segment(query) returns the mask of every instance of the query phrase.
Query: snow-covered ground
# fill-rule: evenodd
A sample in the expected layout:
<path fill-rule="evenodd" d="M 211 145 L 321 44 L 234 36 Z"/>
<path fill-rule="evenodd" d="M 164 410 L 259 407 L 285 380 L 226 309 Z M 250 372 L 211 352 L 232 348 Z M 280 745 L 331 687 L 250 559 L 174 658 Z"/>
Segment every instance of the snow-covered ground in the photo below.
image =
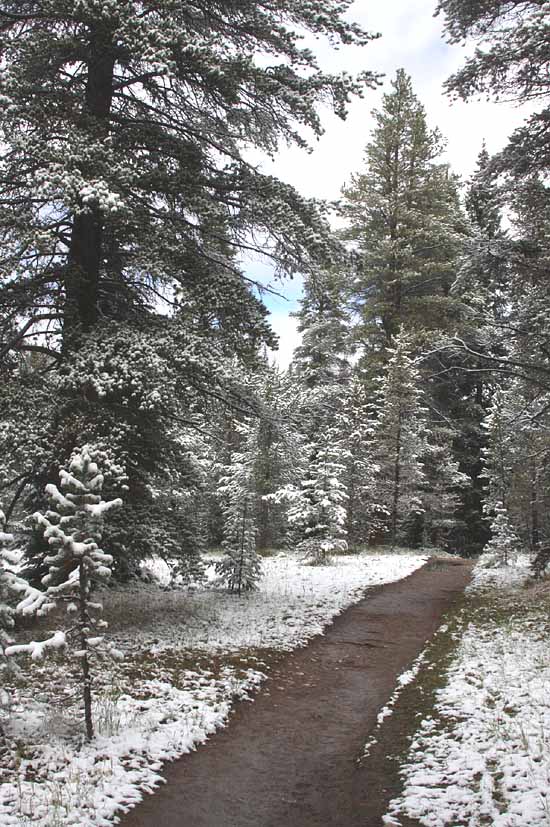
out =
<path fill-rule="evenodd" d="M 542 827 L 550 824 L 550 648 L 548 644 L 550 628 L 550 584 L 529 590 L 522 588 L 527 576 L 527 568 L 519 566 L 496 570 L 477 568 L 470 591 L 471 602 L 464 615 L 465 627 L 444 688 L 439 690 L 433 714 L 425 718 L 413 739 L 402 772 L 405 786 L 402 795 L 391 802 L 385 821 L 386 825 L 401 825 L 400 816 L 407 816 L 428 827 L 453 827 L 457 825 L 503 827 Z"/>
<path fill-rule="evenodd" d="M 96 737 L 89 745 L 82 744 L 79 687 L 61 660 L 52 660 L 24 669 L 23 677 L 12 686 L 12 707 L 6 727 L 18 746 L 15 760 L 0 773 L 0 824 L 4 827 L 102 827 L 116 822 L 116 815 L 158 784 L 161 764 L 188 751 L 225 723 L 235 698 L 247 697 L 266 677 L 272 656 L 299 646 L 318 633 L 341 611 L 362 597 L 367 587 L 400 579 L 415 571 L 427 558 L 419 555 L 368 554 L 336 558 L 332 566 L 305 566 L 289 555 L 264 560 L 264 574 L 259 591 L 239 598 L 208 587 L 192 593 L 144 586 L 108 591 L 104 597 L 106 619 L 110 622 L 110 637 L 128 654 L 122 663 L 102 662 L 96 669 L 95 709 Z"/>

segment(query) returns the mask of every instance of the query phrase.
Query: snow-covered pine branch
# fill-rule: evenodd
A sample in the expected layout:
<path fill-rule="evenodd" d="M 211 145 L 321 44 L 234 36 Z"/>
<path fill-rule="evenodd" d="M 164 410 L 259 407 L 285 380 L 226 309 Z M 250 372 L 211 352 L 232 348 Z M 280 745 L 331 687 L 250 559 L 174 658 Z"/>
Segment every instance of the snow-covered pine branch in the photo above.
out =
<path fill-rule="evenodd" d="M 320 434 L 318 442 L 309 444 L 310 461 L 306 473 L 299 486 L 287 486 L 271 496 L 275 502 L 288 501 L 287 521 L 297 541 L 297 550 L 308 563 L 323 564 L 329 562 L 332 554 L 347 551 L 346 526 L 347 517 L 346 506 L 348 498 L 345 485 L 342 481 L 345 471 L 345 463 L 348 453 L 339 442 L 336 430 L 331 428 Z"/>

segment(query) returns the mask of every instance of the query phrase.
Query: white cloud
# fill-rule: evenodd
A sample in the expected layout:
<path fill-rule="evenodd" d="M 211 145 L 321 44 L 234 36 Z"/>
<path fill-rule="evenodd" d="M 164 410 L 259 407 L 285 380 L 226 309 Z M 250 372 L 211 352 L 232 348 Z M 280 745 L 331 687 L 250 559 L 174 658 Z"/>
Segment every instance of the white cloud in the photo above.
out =
<path fill-rule="evenodd" d="M 523 121 L 527 112 L 510 104 L 485 101 L 452 103 L 441 89 L 444 82 L 463 62 L 468 51 L 460 46 L 447 44 L 443 38 L 442 17 L 434 18 L 435 0 L 395 0 L 377 4 L 360 0 L 352 6 L 348 16 L 371 32 L 381 31 L 382 37 L 365 47 L 347 47 L 336 50 L 316 40 L 306 42 L 316 53 L 320 65 L 326 72 L 345 70 L 353 74 L 365 69 L 386 73 L 382 90 L 367 90 L 363 99 L 352 102 L 347 120 L 342 122 L 327 110 L 323 118 L 325 132 L 310 155 L 296 148 L 282 148 L 274 161 L 263 163 L 266 169 L 294 185 L 304 194 L 329 199 L 337 198 L 343 185 L 353 173 L 361 168 L 363 152 L 373 125 L 371 110 L 380 106 L 382 92 L 388 90 L 397 69 L 402 67 L 412 76 L 415 91 L 426 108 L 430 125 L 437 126 L 448 140 L 447 159 L 455 171 L 466 178 L 472 172 L 483 140 L 487 142 L 489 151 L 494 152 L 502 147 L 511 131 Z"/>
<path fill-rule="evenodd" d="M 274 331 L 279 337 L 279 350 L 272 352 L 272 357 L 281 369 L 285 369 L 291 361 L 294 350 L 301 341 L 301 336 L 297 329 L 298 320 L 289 316 L 286 312 L 274 311 L 271 316 L 271 323 Z"/>

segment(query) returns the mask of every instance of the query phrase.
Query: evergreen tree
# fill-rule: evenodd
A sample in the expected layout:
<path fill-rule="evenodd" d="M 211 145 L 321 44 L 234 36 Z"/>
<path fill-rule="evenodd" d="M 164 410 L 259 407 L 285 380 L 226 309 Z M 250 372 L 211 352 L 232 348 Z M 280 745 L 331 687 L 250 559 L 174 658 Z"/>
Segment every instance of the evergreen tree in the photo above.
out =
<path fill-rule="evenodd" d="M 6 521 L 4 512 L 0 509 L 0 682 L 4 684 L 4 677 L 9 665 L 5 653 L 6 647 L 13 643 L 11 632 L 14 626 L 13 587 L 15 577 L 9 566 L 14 562 L 10 554 L 10 547 L 13 542 L 13 535 L 4 531 Z M 9 705 L 9 698 L 4 688 L 0 684 L 0 711 Z M 6 738 L 0 717 L 0 754 Z"/>
<path fill-rule="evenodd" d="M 504 353 L 503 330 L 510 307 L 511 244 L 506 232 L 502 228 L 503 197 L 492 169 L 489 154 L 483 144 L 475 171 L 467 185 L 465 203 L 469 226 L 452 291 L 459 304 L 458 318 L 449 349 L 436 351 L 435 357 L 425 363 L 438 377 L 432 383 L 432 397 L 442 415 L 456 428 L 453 440 L 454 457 L 460 462 L 460 468 L 471 480 L 471 485 L 463 487 L 459 512 L 464 530 L 462 537 L 456 537 L 457 544 L 467 553 L 475 553 L 481 550 L 489 538 L 487 525 L 483 515 L 482 451 L 487 440 L 482 424 L 498 381 L 493 371 L 487 369 L 490 360 Z"/>
<path fill-rule="evenodd" d="M 423 470 L 425 477 L 424 491 L 422 496 L 424 531 L 423 540 L 428 540 L 431 545 L 438 547 L 445 547 L 452 551 L 462 550 L 459 538 L 464 534 L 466 527 L 461 519 L 461 501 L 464 489 L 471 485 L 470 477 L 459 470 L 459 463 L 453 458 L 452 445 L 456 433 L 447 428 L 430 427 L 422 460 Z"/>
<path fill-rule="evenodd" d="M 376 399 L 372 399 L 362 376 L 356 371 L 353 376 L 336 416 L 335 425 L 338 441 L 347 448 L 342 458 L 345 469 L 342 479 L 348 496 L 346 507 L 347 515 L 346 527 L 349 550 L 357 550 L 382 533 L 388 516 L 387 511 L 378 498 L 376 477 L 380 469 L 374 460 L 374 449 L 376 430 Z"/>
<path fill-rule="evenodd" d="M 379 468 L 377 479 L 377 490 L 382 503 L 389 512 L 388 528 L 392 548 L 396 545 L 404 519 L 408 516 L 422 513 L 420 497 L 425 484 L 425 477 L 421 459 L 425 450 L 426 436 L 426 412 L 423 406 L 419 371 L 411 355 L 411 342 L 404 333 L 395 338 L 395 347 L 389 350 L 389 361 L 381 389 L 381 399 L 374 446 L 374 458 Z"/>
<path fill-rule="evenodd" d="M 500 168 L 508 170 L 516 177 L 547 171 L 550 164 L 550 143 L 548 139 L 548 123 L 550 116 L 548 101 L 548 66 L 550 59 L 550 27 L 547 7 L 540 0 L 440 0 L 436 11 L 444 15 L 446 29 L 450 42 L 457 44 L 471 38 L 479 44 L 460 70 L 449 78 L 446 85 L 451 94 L 467 99 L 480 94 L 492 94 L 495 99 L 508 99 L 543 103 L 543 107 L 530 116 L 525 125 L 514 132 L 498 163 Z"/>
<path fill-rule="evenodd" d="M 246 450 L 250 443 L 255 444 L 257 436 L 255 432 L 258 426 L 257 422 L 253 425 L 245 424 L 238 427 L 245 451 L 235 451 L 217 490 L 223 502 L 222 508 L 224 520 L 224 534 L 223 547 L 226 555 L 216 566 L 216 570 L 221 579 L 227 584 L 229 591 L 239 594 L 255 589 L 261 576 L 261 562 L 256 550 L 256 533 L 253 480 L 254 468 L 254 457 Z"/>
<path fill-rule="evenodd" d="M 349 288 L 345 282 L 343 273 L 337 269 L 314 272 L 305 278 L 300 308 L 294 315 L 299 319 L 298 330 L 302 335 L 302 342 L 295 350 L 292 363 L 293 372 L 306 388 L 311 389 L 342 384 L 348 380 L 350 374 L 349 357 L 352 351 L 350 332 Z"/>
<path fill-rule="evenodd" d="M 286 268 L 314 250 L 310 241 L 299 252 L 297 242 L 317 229 L 315 256 L 328 238 L 314 208 L 292 189 L 262 174 L 243 158 L 243 146 L 251 145 L 272 153 L 281 139 L 305 146 L 301 127 L 319 135 L 321 128 L 315 104 L 330 97 L 337 116 L 344 117 L 349 97 L 375 81 L 368 71 L 356 80 L 344 73 L 336 77 L 318 72 L 312 52 L 300 45 L 299 27 L 336 42 L 366 44 L 371 37 L 342 18 L 347 4 L 315 2 L 305 10 L 287 1 L 273 9 L 246 2 L 238 8 L 206 5 L 200 15 L 179 0 L 162 0 L 152 9 L 139 0 L 107 4 L 93 0 L 85 3 L 56 0 L 7 0 L 0 13 L 0 38 L 6 67 L 2 74 L 3 115 L 2 218 L 4 269 L 17 277 L 2 294 L 28 318 L 5 345 L 25 347 L 24 333 L 39 322 L 54 322 L 46 350 L 57 353 L 54 336 L 62 334 L 64 350 L 76 348 L 80 336 L 92 329 L 100 318 L 132 318 L 152 296 L 151 289 L 165 282 L 180 284 L 184 296 L 212 284 L 208 273 L 230 280 L 238 292 L 229 250 L 251 245 L 249 229 L 254 225 L 270 234 L 273 254 Z M 262 52 L 271 54 L 270 66 L 256 58 Z"/>
<path fill-rule="evenodd" d="M 494 507 L 494 513 L 491 525 L 491 538 L 484 549 L 484 553 L 481 559 L 482 565 L 489 567 L 507 565 L 512 562 L 520 549 L 521 545 L 519 539 L 510 522 L 507 510 L 501 502 L 497 502 Z"/>
<path fill-rule="evenodd" d="M 93 457 L 100 458 L 91 446 L 85 446 L 80 450 L 74 451 L 69 467 L 60 471 L 61 489 L 50 483 L 47 492 L 52 507 L 45 514 L 37 513 L 35 519 L 53 552 L 45 561 L 50 568 L 43 580 L 51 607 L 64 600 L 68 613 L 76 615 L 76 626 L 68 632 L 69 638 L 74 638 L 80 660 L 86 737 L 89 741 L 93 736 L 92 703 L 92 685 L 90 657 L 103 643 L 103 637 L 96 634 L 96 630 L 104 630 L 107 624 L 96 616 L 100 605 L 90 599 L 93 585 L 106 582 L 110 577 L 113 558 L 100 548 L 105 514 L 123 505 L 120 499 L 105 501 L 102 496 L 104 477 Z M 60 632 L 47 641 L 8 647 L 8 654 L 29 653 L 33 659 L 41 659 L 46 648 L 63 649 L 67 644 L 67 636 Z M 117 651 L 107 645 L 107 652 L 116 656 Z"/>
<path fill-rule="evenodd" d="M 255 515 L 257 527 L 257 546 L 261 551 L 281 547 L 285 539 L 285 523 L 282 507 L 266 496 L 302 477 L 306 457 L 305 440 L 299 428 L 303 425 L 301 414 L 306 404 L 305 394 L 301 386 L 288 374 L 282 374 L 276 368 L 266 365 L 254 381 L 258 402 L 258 424 L 253 430 L 254 439 L 248 442 L 246 448 L 250 460 L 253 464 L 253 481 L 255 497 Z"/>
<path fill-rule="evenodd" d="M 7 745 L 7 740 L 1 718 L 2 708 L 9 707 L 10 699 L 4 685 L 7 675 L 17 676 L 19 669 L 11 656 L 16 650 L 12 636 L 17 615 L 28 617 L 44 615 L 52 606 L 51 601 L 47 594 L 32 587 L 15 572 L 21 554 L 14 548 L 15 540 L 14 535 L 5 530 L 7 522 L 5 513 L 0 508 L 0 712 L 0 758 Z M 59 633 L 55 633 L 52 637 L 41 644 L 42 650 L 56 646 L 61 640 Z M 35 652 L 41 651 L 39 645 L 35 644 Z"/>
<path fill-rule="evenodd" d="M 313 564 L 324 564 L 330 562 L 331 555 L 344 552 L 348 549 L 346 538 L 346 510 L 347 494 L 342 480 L 345 473 L 345 462 L 348 452 L 339 444 L 337 432 L 330 428 L 318 436 L 317 442 L 308 446 L 310 457 L 306 473 L 299 486 L 288 486 L 272 495 L 275 501 L 285 501 L 289 503 L 287 518 L 298 552 L 306 562 Z"/>
<path fill-rule="evenodd" d="M 384 96 L 382 108 L 374 112 L 376 126 L 365 152 L 366 171 L 352 177 L 351 185 L 344 189 L 343 212 L 348 221 L 347 237 L 355 243 L 360 254 L 360 267 L 354 288 L 355 304 L 361 316 L 358 337 L 370 353 L 369 364 L 373 363 L 372 353 L 382 352 L 382 358 L 403 325 L 408 329 L 444 327 L 453 307 L 448 295 L 453 281 L 453 261 L 457 253 L 458 230 L 463 223 L 458 206 L 456 181 L 445 164 L 438 160 L 444 148 L 439 130 L 428 128 L 424 109 L 413 91 L 410 77 L 400 68 L 392 85 L 392 91 Z"/>
<path fill-rule="evenodd" d="M 260 343 L 274 344 L 265 308 L 240 270 L 236 259 L 243 250 L 258 249 L 255 237 L 282 273 L 317 267 L 340 254 L 319 205 L 301 197 L 293 188 L 263 174 L 244 157 L 250 147 L 273 153 L 282 139 L 305 147 L 308 136 L 322 132 L 316 106 L 329 98 L 337 115 L 344 118 L 349 97 L 376 82 L 369 71 L 357 79 L 318 71 L 312 52 L 301 45 L 297 27 L 343 44 L 366 44 L 371 37 L 342 18 L 348 3 L 315 1 L 304 8 L 286 0 L 276 8 L 208 3 L 199 11 L 178 0 L 113 2 L 49 0 L 7 0 L 0 10 L 0 47 L 2 51 L 0 138 L 4 150 L 0 164 L 0 231 L 3 253 L 0 281 L 0 367 L 11 385 L 18 387 L 22 357 L 40 356 L 43 360 L 24 390 L 37 416 L 30 434 L 39 451 L 24 451 L 27 423 L 11 416 L 9 434 L 0 432 L 2 453 L 6 449 L 14 500 L 26 496 L 25 509 L 43 507 L 43 490 L 78 445 L 90 442 L 111 449 L 128 478 L 127 514 L 137 518 L 120 527 L 120 546 L 130 550 L 137 533 L 145 535 L 159 483 L 179 474 L 184 464 L 174 423 L 193 420 L 197 409 L 215 394 L 234 404 L 227 359 L 253 363 Z M 269 53 L 269 65 L 257 55 Z"/>

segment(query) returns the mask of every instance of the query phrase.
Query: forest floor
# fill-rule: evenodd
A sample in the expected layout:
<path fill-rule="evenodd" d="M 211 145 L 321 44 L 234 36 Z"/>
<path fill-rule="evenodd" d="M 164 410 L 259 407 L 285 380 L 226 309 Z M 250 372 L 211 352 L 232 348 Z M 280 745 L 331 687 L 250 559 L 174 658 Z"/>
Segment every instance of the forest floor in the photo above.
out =
<path fill-rule="evenodd" d="M 160 784 L 162 766 L 195 748 L 226 723 L 233 707 L 250 707 L 237 701 L 258 697 L 258 686 L 274 686 L 277 678 L 267 681 L 290 651 L 319 636 L 334 617 L 362 599 L 374 587 L 407 577 L 427 560 L 425 554 L 367 553 L 336 558 L 331 566 L 306 566 L 290 554 L 267 558 L 259 591 L 239 598 L 228 594 L 217 586 L 211 565 L 207 584 L 192 591 L 143 584 L 107 590 L 103 596 L 110 639 L 126 654 L 122 661 L 103 661 L 94 667 L 94 702 L 95 736 L 91 744 L 84 744 L 78 664 L 56 656 L 43 662 L 21 661 L 22 672 L 5 687 L 12 697 L 11 709 L 2 722 L 16 749 L 0 756 L 0 824 L 4 827 L 105 827 Z M 58 619 L 50 615 L 28 630 L 22 639 L 45 638 Z M 161 823 L 155 816 L 150 825 Z"/>
<path fill-rule="evenodd" d="M 380 825 L 389 800 L 384 767 L 364 756 L 365 744 L 383 715 L 379 712 L 391 697 L 396 684 L 436 631 L 444 612 L 457 602 L 471 576 L 471 565 L 459 559 L 435 559 L 405 579 L 370 590 L 367 598 L 340 615 L 322 637 L 318 637 L 305 648 L 292 653 L 277 666 L 253 705 L 238 704 L 229 726 L 196 752 L 168 766 L 163 774 L 168 784 L 121 820 L 123 827 L 185 827 L 344 827 Z"/>
<path fill-rule="evenodd" d="M 391 800 L 382 824 L 397 827 L 550 827 L 550 579 L 532 582 L 526 559 L 519 559 L 511 566 L 498 569 L 476 568 L 473 583 L 467 588 L 464 599 L 425 649 L 414 680 L 403 689 L 391 718 L 381 727 L 379 743 L 373 743 L 369 759 L 382 767 L 390 784 Z"/>
<path fill-rule="evenodd" d="M 550 827 L 550 647 L 550 582 L 532 583 L 525 562 L 496 571 L 476 567 L 470 586 L 471 565 L 458 559 L 424 557 L 370 554 L 337 559 L 334 566 L 307 568 L 289 556 L 266 560 L 263 590 L 239 601 L 212 588 L 191 593 L 150 588 L 147 598 L 133 589 L 110 591 L 105 605 L 115 639 L 128 652 L 122 664 L 104 667 L 96 679 L 96 718 L 98 734 L 91 745 L 82 745 L 76 685 L 62 662 L 51 662 L 27 672 L 16 687 L 10 726 L 18 741 L 18 760 L 4 771 L 0 792 L 0 824 L 12 827 L 106 827 L 121 818 L 121 827 L 281 827 L 529 827 Z"/>

